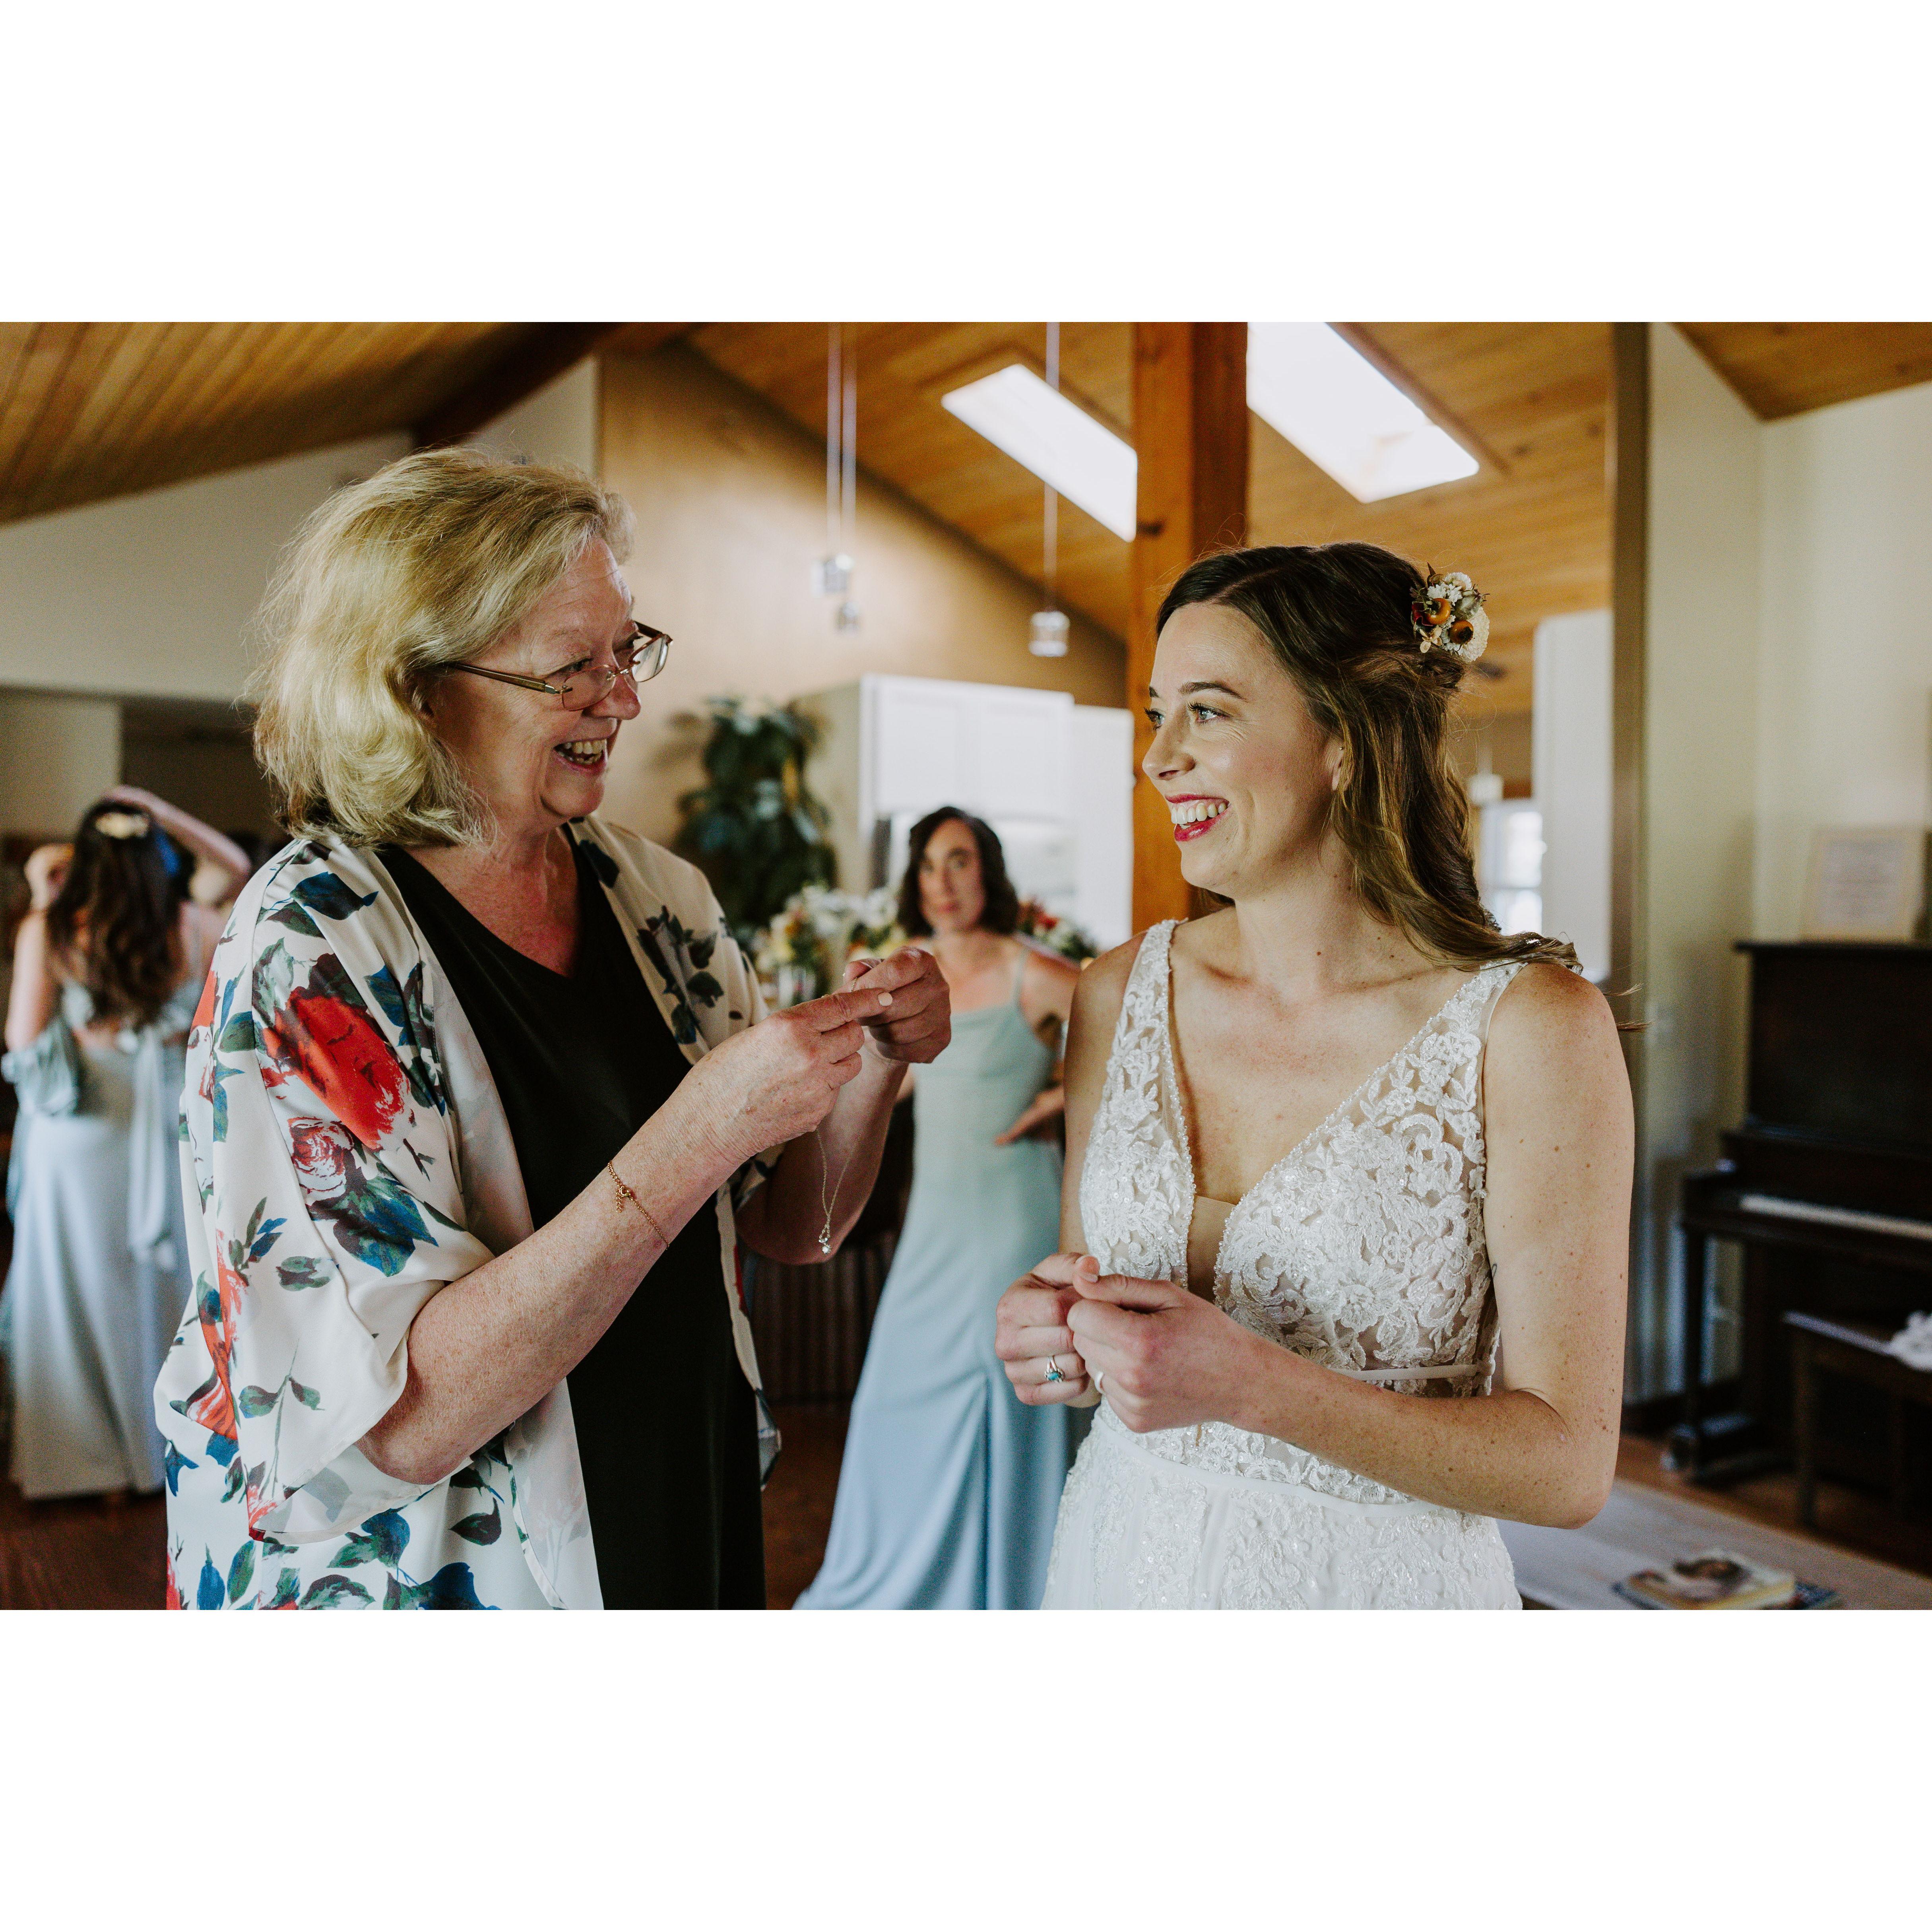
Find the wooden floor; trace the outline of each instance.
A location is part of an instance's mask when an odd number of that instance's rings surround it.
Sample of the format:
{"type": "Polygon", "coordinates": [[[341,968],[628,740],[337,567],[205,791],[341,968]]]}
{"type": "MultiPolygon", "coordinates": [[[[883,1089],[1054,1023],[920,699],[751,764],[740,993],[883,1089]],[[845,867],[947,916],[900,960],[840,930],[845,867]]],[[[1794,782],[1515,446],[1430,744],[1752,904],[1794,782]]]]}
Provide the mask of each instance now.
{"type": "Polygon", "coordinates": [[[28,1503],[10,1481],[0,1480],[0,1609],[138,1610],[163,1608],[165,1599],[165,1517],[161,1497],[137,1498],[116,1505],[92,1498],[28,1503]]]}
{"type": "Polygon", "coordinates": [[[849,1410],[839,1403],[776,1408],[773,1413],[784,1446],[764,1494],[764,1530],[768,1608],[788,1610],[817,1574],[826,1546],[849,1410]]]}
{"type": "Polygon", "coordinates": [[[1924,1576],[1932,1576],[1932,1516],[1922,1508],[1909,1515],[1899,1514],[1882,1496],[1821,1478],[1818,1485],[1816,1526],[1808,1531],[1798,1522],[1794,1474],[1788,1469],[1774,1471],[1729,1485],[1699,1484],[1663,1468],[1661,1442],[1626,1435],[1620,1448],[1618,1474],[1622,1480],[1689,1496],[1707,1506],[1777,1529],[1804,1534],[1924,1576]]]}
{"type": "MultiPolygon", "coordinates": [[[[10,1482],[0,1481],[0,1609],[159,1609],[164,1602],[164,1511],[160,1498],[137,1498],[116,1506],[94,1499],[27,1504],[10,1482]]],[[[844,1405],[822,1405],[776,1412],[785,1447],[764,1496],[768,1606],[788,1609],[818,1571],[829,1530],[848,1415],[844,1405]]],[[[1832,1481],[1820,1481],[1816,1535],[1849,1549],[1932,1577],[1932,1516],[1898,1516],[1880,1498],[1832,1481]]],[[[1796,1531],[1795,1484],[1789,1472],[1766,1474],[1728,1489],[1694,1485],[1663,1469],[1659,1443],[1626,1436],[1619,1456],[1619,1476],[1630,1482],[1691,1495],[1711,1508],[1775,1528],[1796,1531]]]]}

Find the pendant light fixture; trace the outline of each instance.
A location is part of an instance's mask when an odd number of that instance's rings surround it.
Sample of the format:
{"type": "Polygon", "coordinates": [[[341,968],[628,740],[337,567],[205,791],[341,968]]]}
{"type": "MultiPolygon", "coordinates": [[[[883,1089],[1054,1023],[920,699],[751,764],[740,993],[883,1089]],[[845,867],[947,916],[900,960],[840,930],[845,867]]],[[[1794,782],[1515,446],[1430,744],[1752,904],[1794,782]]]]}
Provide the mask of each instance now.
{"type": "Polygon", "coordinates": [[[856,344],[848,344],[842,323],[829,326],[826,404],[826,500],[828,551],[814,566],[814,590],[818,596],[838,599],[833,622],[838,632],[857,630],[861,614],[850,594],[854,562],[850,552],[856,519],[856,344]]]}
{"type": "MultiPolygon", "coordinates": [[[[1045,658],[1064,657],[1068,650],[1069,619],[1057,606],[1058,520],[1058,494],[1050,484],[1044,487],[1042,523],[1042,582],[1045,608],[1030,616],[1028,649],[1034,656],[1045,658]]],[[[1053,321],[1046,324],[1046,378],[1048,388],[1057,394],[1060,386],[1060,324],[1053,321]]]]}

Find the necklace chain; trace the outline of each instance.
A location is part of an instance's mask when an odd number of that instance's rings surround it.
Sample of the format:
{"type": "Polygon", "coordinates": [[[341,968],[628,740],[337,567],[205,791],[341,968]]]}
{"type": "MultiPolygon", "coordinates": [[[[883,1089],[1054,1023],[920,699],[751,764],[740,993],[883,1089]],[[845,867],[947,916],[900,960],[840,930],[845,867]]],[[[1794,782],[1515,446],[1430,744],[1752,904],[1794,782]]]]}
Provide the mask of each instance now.
{"type": "Polygon", "coordinates": [[[820,1154],[821,1206],[824,1218],[818,1242],[823,1256],[829,1258],[832,1252],[832,1230],[834,1205],[842,1190],[850,1168],[851,1153],[849,1150],[836,1186],[832,1187],[828,1196],[829,1168],[820,1130],[815,1127],[813,1136],[820,1154]]]}

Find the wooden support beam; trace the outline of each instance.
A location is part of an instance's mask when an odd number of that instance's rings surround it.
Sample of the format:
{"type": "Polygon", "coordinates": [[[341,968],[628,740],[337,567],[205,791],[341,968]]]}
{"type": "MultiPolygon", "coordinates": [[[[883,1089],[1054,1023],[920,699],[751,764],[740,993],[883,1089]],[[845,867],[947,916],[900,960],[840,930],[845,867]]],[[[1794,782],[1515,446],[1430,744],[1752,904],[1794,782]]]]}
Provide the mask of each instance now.
{"type": "MultiPolygon", "coordinates": [[[[1646,940],[1644,914],[1646,830],[1643,809],[1646,734],[1649,494],[1650,324],[1613,324],[1612,412],[1606,453],[1606,483],[1611,501],[1612,545],[1612,846],[1610,994],[1619,1021],[1641,1021],[1646,1007],[1646,940]]],[[[1629,1054],[1634,1081],[1641,1078],[1641,1054],[1629,1054]]]]}
{"type": "Polygon", "coordinates": [[[412,428],[412,440],[418,448],[455,443],[572,369],[585,357],[616,344],[632,330],[654,326],[616,322],[534,324],[510,351],[462,388],[438,404],[412,428]]]}
{"type": "MultiPolygon", "coordinates": [[[[1131,548],[1126,703],[1136,719],[1136,760],[1144,752],[1151,734],[1143,719],[1154,652],[1156,618],[1164,595],[1187,566],[1208,553],[1246,542],[1250,434],[1246,385],[1246,324],[1240,322],[1157,322],[1133,326],[1133,436],[1138,460],[1136,534],[1131,548]]],[[[1170,818],[1159,794],[1142,778],[1134,787],[1133,923],[1137,931],[1162,918],[1188,916],[1191,896],[1180,872],[1170,818]]]]}
{"type": "MultiPolygon", "coordinates": [[[[1620,1022],[1642,1021],[1648,1006],[1645,783],[1646,738],[1652,325],[1640,322],[1612,324],[1610,416],[1606,455],[1612,526],[1612,822],[1610,1004],[1620,1022]]],[[[1629,1318],[1625,1364],[1627,1383],[1652,1394],[1669,1360],[1668,1282],[1672,1203],[1658,1202],[1648,1109],[1649,1080],[1642,1035],[1626,1033],[1621,1036],[1632,1091],[1635,1134],[1634,1184],[1630,1231],[1629,1318]]]]}

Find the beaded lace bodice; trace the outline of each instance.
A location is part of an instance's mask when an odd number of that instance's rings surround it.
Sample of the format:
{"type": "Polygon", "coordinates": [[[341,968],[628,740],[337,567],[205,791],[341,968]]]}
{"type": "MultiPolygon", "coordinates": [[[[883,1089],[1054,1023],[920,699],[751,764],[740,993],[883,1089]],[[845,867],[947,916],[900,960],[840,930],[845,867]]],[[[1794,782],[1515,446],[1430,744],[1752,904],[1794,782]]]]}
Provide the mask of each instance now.
{"type": "MultiPolygon", "coordinates": [[[[1483,1216],[1484,1162],[1480,1080],[1490,1015],[1519,967],[1506,962],[1478,970],[1404,1046],[1259,1179],[1228,1214],[1214,1268],[1216,1303],[1248,1329],[1324,1366],[1408,1394],[1442,1396],[1481,1393],[1492,1366],[1496,1321],[1483,1216]]],[[[1196,1183],[1172,1040],[1169,922],[1148,931],[1130,974],[1084,1160],[1079,1195],[1084,1241],[1106,1271],[1185,1284],[1196,1183]]],[[[1399,1492],[1273,1438],[1210,1423],[1136,1438],[1142,1448],[1174,1460],[1250,1478],[1282,1479],[1361,1502],[1396,1500],[1399,1492]]],[[[1096,1428],[1122,1427],[1103,1406],[1096,1428]]]]}

